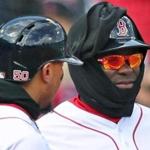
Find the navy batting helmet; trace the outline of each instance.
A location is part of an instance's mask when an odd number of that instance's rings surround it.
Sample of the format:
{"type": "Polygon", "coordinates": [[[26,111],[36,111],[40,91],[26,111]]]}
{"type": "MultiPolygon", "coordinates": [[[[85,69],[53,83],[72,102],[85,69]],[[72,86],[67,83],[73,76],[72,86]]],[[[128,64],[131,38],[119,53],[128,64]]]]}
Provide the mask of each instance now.
{"type": "Polygon", "coordinates": [[[123,52],[122,49],[130,49],[130,52],[132,48],[133,52],[135,50],[141,50],[145,49],[146,50],[150,48],[150,45],[146,44],[143,40],[136,27],[133,21],[127,16],[122,16],[118,21],[116,25],[113,29],[110,34],[109,39],[105,46],[100,53],[100,54],[105,53],[103,54],[108,53],[115,52],[121,50],[121,54],[123,52]]]}
{"type": "Polygon", "coordinates": [[[66,42],[66,34],[62,26],[57,22],[51,19],[45,17],[35,16],[23,16],[25,17],[20,17],[12,20],[4,24],[0,27],[0,69],[1,75],[0,77],[6,80],[15,81],[27,81],[31,79],[41,65],[49,61],[61,61],[76,65],[81,65],[82,63],[81,61],[67,52],[65,48],[66,42]]]}

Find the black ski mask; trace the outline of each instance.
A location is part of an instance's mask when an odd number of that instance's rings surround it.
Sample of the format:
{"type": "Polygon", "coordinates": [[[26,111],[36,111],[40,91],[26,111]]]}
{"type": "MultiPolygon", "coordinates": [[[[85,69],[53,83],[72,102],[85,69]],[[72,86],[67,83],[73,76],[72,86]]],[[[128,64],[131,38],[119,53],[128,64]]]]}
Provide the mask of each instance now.
{"type": "Polygon", "coordinates": [[[122,49],[128,49],[131,54],[134,50],[138,48],[145,56],[146,52],[150,45],[145,44],[142,39],[134,23],[132,22],[133,26],[136,31],[136,35],[130,35],[130,28],[129,31],[129,36],[128,33],[126,37],[123,41],[123,43],[120,39],[116,39],[114,32],[112,32],[119,19],[126,15],[126,11],[118,7],[114,7],[109,3],[105,2],[101,2],[90,9],[88,13],[83,16],[74,24],[69,33],[68,38],[68,49],[72,48],[71,49],[77,57],[84,61],[84,65],[78,67],[69,65],[69,70],[77,90],[82,100],[94,108],[98,111],[108,115],[112,117],[117,117],[130,116],[132,112],[136,96],[140,88],[140,85],[143,77],[144,69],[144,59],[140,67],[140,71],[139,75],[132,88],[127,90],[123,90],[116,87],[105,74],[96,60],[96,56],[99,56],[116,52],[122,52],[122,49]],[[111,32],[113,36],[110,38],[111,32]],[[76,31],[81,31],[79,33],[76,31]]]}

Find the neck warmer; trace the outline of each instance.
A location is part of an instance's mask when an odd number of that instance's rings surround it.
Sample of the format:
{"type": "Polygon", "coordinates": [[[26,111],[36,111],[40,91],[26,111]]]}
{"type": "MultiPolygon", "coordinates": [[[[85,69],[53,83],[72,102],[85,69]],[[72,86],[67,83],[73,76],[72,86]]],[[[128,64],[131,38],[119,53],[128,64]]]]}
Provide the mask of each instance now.
{"type": "Polygon", "coordinates": [[[130,116],[133,110],[134,102],[140,88],[140,85],[143,77],[144,69],[144,63],[141,64],[140,72],[135,82],[134,81],[134,86],[130,89],[125,90],[117,88],[108,78],[103,71],[97,61],[93,58],[85,62],[83,66],[73,66],[69,65],[69,67],[70,73],[77,90],[78,91],[82,101],[83,101],[98,111],[103,113],[111,117],[121,117],[130,116]]]}
{"type": "Polygon", "coordinates": [[[38,104],[32,99],[20,85],[6,81],[2,79],[0,79],[0,104],[14,104],[18,105],[27,111],[31,118],[32,119],[37,119],[40,113],[40,108],[38,104]]]}

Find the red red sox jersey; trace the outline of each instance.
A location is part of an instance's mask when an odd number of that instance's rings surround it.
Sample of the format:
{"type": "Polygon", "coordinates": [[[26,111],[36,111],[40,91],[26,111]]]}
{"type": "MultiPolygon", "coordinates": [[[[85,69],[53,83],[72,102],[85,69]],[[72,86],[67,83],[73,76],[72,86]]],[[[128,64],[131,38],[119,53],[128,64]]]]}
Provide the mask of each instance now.
{"type": "Polygon", "coordinates": [[[43,134],[47,140],[52,150],[150,150],[150,109],[139,104],[135,104],[132,115],[129,117],[124,117],[119,120],[117,124],[107,119],[97,115],[88,112],[76,106],[72,102],[66,101],[55,108],[53,112],[51,112],[39,119],[37,122],[43,134]]]}

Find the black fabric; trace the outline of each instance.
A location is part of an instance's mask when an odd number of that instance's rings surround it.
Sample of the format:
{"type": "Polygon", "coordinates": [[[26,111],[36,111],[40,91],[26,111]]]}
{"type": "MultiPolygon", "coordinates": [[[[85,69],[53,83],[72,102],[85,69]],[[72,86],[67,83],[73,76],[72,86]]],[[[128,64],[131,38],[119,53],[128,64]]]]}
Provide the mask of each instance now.
{"type": "Polygon", "coordinates": [[[82,100],[94,108],[98,111],[108,115],[112,117],[117,117],[130,116],[132,112],[135,99],[137,95],[140,88],[140,84],[143,77],[144,69],[144,64],[142,64],[141,69],[141,71],[137,79],[134,84],[133,88],[128,90],[122,90],[116,87],[108,78],[105,74],[96,60],[96,59],[93,58],[85,62],[83,66],[69,66],[70,73],[77,90],[82,100]]]}
{"type": "MultiPolygon", "coordinates": [[[[142,62],[139,75],[132,88],[127,90],[120,89],[115,86],[105,74],[98,63],[95,58],[103,49],[108,41],[110,32],[117,23],[117,22],[122,16],[126,15],[126,11],[121,8],[115,7],[109,3],[105,2],[101,2],[90,9],[87,14],[83,16],[74,24],[69,32],[68,39],[68,47],[72,50],[75,55],[84,61],[84,66],[73,66],[69,65],[69,70],[74,83],[78,92],[82,100],[94,108],[98,111],[108,115],[112,117],[117,117],[130,116],[133,110],[135,99],[140,88],[141,81],[143,77],[144,69],[144,63],[142,62]]],[[[130,53],[129,50],[125,50],[127,54],[130,53]]],[[[146,50],[144,50],[143,53],[145,57],[146,50]]]]}
{"type": "Polygon", "coordinates": [[[94,6],[89,10],[87,14],[84,15],[76,22],[75,23],[70,30],[68,36],[67,49],[71,50],[74,54],[82,60],[84,60],[88,58],[90,58],[99,52],[100,49],[101,51],[106,44],[108,42],[110,33],[113,28],[116,24],[120,17],[121,18],[124,14],[125,16],[126,12],[124,9],[117,7],[112,6],[110,3],[105,2],[101,2],[94,6]]]}
{"type": "Polygon", "coordinates": [[[38,104],[33,100],[32,99],[20,85],[14,83],[8,82],[2,79],[0,79],[0,104],[16,104],[25,109],[30,115],[31,119],[37,119],[40,113],[40,108],[38,104]]]}

